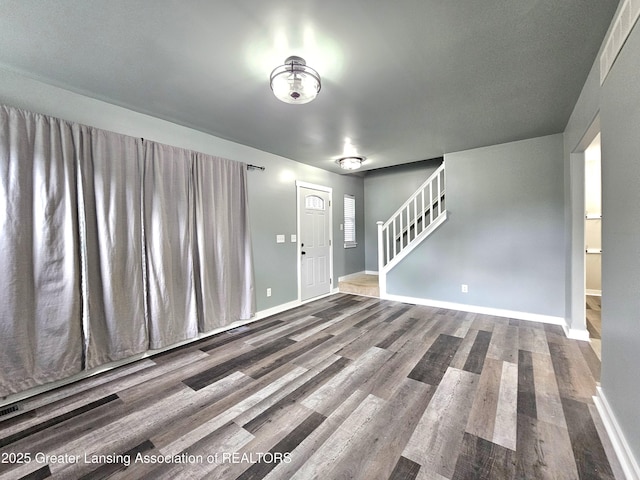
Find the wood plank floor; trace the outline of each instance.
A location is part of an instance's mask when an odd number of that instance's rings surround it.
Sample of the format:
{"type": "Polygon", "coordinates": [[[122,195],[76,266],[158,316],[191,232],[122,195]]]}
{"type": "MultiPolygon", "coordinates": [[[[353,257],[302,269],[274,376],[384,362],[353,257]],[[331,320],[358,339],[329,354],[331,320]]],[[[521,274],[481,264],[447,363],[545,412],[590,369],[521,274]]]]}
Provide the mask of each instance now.
{"type": "Polygon", "coordinates": [[[586,295],[586,311],[587,327],[591,338],[601,339],[601,297],[586,295]]]}
{"type": "Polygon", "coordinates": [[[0,479],[171,479],[182,478],[230,479],[492,479],[622,479],[606,438],[601,441],[592,400],[599,374],[599,361],[587,343],[567,339],[557,326],[338,294],[26,400],[21,411],[0,419],[0,479]]]}

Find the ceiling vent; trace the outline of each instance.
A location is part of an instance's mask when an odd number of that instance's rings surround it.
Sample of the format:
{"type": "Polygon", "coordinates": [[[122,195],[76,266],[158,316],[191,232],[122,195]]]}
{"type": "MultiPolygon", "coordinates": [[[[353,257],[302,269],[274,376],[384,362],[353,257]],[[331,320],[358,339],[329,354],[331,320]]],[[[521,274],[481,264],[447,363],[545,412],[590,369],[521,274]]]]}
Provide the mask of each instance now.
{"type": "Polygon", "coordinates": [[[633,27],[640,15],[640,0],[624,0],[613,23],[600,57],[600,84],[602,85],[608,74],[633,27]]]}
{"type": "Polygon", "coordinates": [[[21,409],[19,404],[12,404],[14,405],[5,406],[0,408],[0,417],[6,416],[18,411],[22,410],[21,409]]]}

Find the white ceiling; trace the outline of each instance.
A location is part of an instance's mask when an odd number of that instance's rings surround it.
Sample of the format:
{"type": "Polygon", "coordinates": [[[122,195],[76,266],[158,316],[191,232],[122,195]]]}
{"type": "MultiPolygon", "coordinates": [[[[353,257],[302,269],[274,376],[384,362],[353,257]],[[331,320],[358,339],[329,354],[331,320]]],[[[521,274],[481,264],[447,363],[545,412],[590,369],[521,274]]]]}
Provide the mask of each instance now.
{"type": "Polygon", "coordinates": [[[0,0],[0,65],[61,87],[337,173],[334,160],[342,155],[345,137],[349,137],[358,154],[368,157],[365,170],[437,157],[445,153],[555,133],[563,131],[619,1],[615,0],[320,0],[48,0],[0,0]],[[288,105],[276,100],[269,88],[269,72],[291,55],[300,55],[322,75],[322,90],[317,99],[307,105],[288,105]]]}

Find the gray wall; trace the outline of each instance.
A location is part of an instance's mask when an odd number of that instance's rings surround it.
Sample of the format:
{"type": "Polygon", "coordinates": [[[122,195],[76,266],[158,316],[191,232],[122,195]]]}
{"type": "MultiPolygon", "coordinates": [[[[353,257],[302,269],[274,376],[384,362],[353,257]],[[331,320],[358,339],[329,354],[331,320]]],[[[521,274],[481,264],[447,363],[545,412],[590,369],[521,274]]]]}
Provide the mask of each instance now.
{"type": "Polygon", "coordinates": [[[378,271],[377,228],[377,221],[386,222],[390,217],[442,163],[442,159],[437,159],[413,163],[366,172],[364,180],[365,206],[364,210],[365,254],[365,266],[368,271],[378,271]]]}
{"type": "Polygon", "coordinates": [[[297,300],[297,253],[296,244],[290,242],[290,234],[296,234],[297,215],[296,210],[296,180],[324,186],[332,187],[333,225],[333,249],[334,267],[333,284],[337,287],[337,277],[364,270],[364,242],[355,248],[344,249],[343,233],[339,228],[343,221],[343,194],[353,194],[356,198],[356,238],[364,238],[364,189],[362,177],[347,175],[339,175],[279,157],[272,156],[261,164],[268,166],[264,172],[256,171],[249,171],[249,198],[254,256],[257,300],[258,311],[292,301],[297,300]],[[286,234],[286,244],[276,244],[276,234],[286,234]],[[266,288],[272,288],[272,297],[266,297],[266,288]]]}
{"type": "MultiPolygon", "coordinates": [[[[595,62],[565,131],[565,185],[574,187],[574,192],[567,192],[567,232],[570,240],[567,244],[570,254],[567,269],[567,298],[576,306],[582,301],[584,293],[581,271],[577,266],[582,260],[583,231],[571,220],[581,213],[571,203],[579,203],[579,188],[583,173],[571,168],[571,162],[576,161],[576,154],[571,153],[584,147],[581,143],[595,119],[599,119],[602,144],[602,197],[603,209],[602,232],[603,253],[602,258],[602,363],[601,388],[636,460],[640,462],[640,417],[637,412],[640,399],[640,328],[639,314],[640,310],[640,193],[640,91],[638,87],[638,59],[640,55],[640,27],[637,23],[601,88],[599,82],[599,60],[595,62]]],[[[574,323],[585,321],[568,309],[568,314],[574,323]]]]}
{"type": "Polygon", "coordinates": [[[239,161],[265,166],[265,171],[249,171],[249,198],[255,269],[257,310],[265,310],[297,299],[297,256],[295,244],[289,243],[290,235],[296,233],[296,180],[333,187],[334,285],[338,286],[336,277],[364,270],[364,244],[352,249],[343,249],[342,233],[339,226],[342,222],[344,193],[355,194],[358,216],[357,235],[363,239],[364,191],[363,179],[359,177],[335,174],[162,120],[39,82],[15,73],[0,69],[0,103],[120,133],[152,140],[239,161]],[[287,243],[276,244],[276,234],[286,234],[287,243]],[[272,297],[266,298],[266,288],[272,288],[272,297]]]}
{"type": "Polygon", "coordinates": [[[638,86],[640,50],[640,27],[637,23],[601,89],[600,117],[602,148],[603,229],[602,288],[602,388],[635,455],[636,460],[640,460],[640,415],[638,409],[640,398],[640,271],[640,90],[638,86]]]}
{"type": "Polygon", "coordinates": [[[449,219],[388,275],[388,293],[426,299],[560,317],[564,317],[564,268],[563,141],[560,134],[445,155],[446,175],[446,203],[449,219]],[[469,293],[461,293],[462,283],[469,285],[469,293]]]}

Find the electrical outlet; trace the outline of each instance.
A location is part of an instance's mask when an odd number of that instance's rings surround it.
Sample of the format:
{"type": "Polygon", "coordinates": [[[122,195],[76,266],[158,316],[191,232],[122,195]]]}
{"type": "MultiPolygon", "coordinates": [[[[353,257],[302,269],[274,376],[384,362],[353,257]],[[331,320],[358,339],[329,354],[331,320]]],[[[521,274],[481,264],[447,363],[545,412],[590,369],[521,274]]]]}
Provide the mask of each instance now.
{"type": "Polygon", "coordinates": [[[464,293],[468,293],[469,289],[468,291],[468,285],[466,284],[462,284],[461,287],[461,292],[464,293]]]}
{"type": "Polygon", "coordinates": [[[267,292],[266,293],[267,297],[271,297],[272,293],[272,289],[271,288],[267,288],[267,292]]]}

